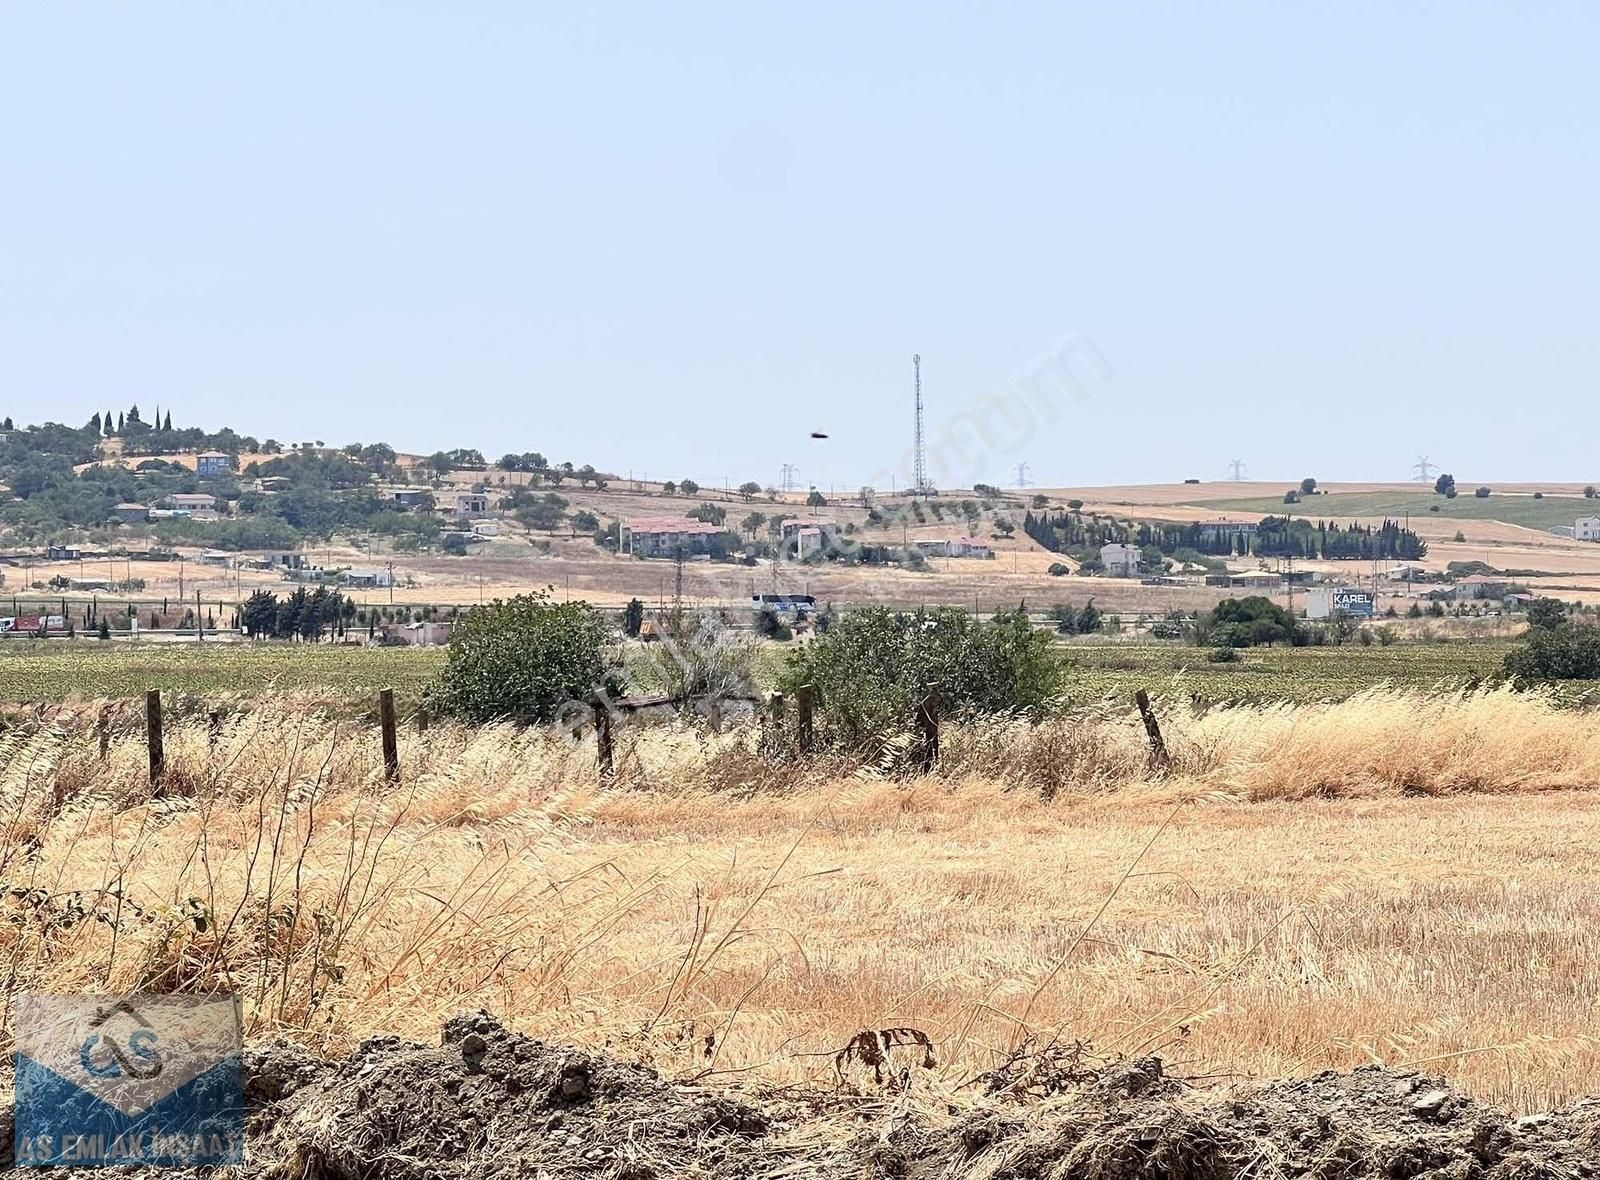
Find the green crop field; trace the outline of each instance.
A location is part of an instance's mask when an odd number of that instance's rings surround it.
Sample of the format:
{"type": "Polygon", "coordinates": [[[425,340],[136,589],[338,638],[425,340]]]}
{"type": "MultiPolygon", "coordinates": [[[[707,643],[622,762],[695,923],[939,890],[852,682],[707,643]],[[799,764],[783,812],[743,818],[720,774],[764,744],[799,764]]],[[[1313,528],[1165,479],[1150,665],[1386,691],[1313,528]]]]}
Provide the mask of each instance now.
{"type": "Polygon", "coordinates": [[[226,694],[257,695],[272,691],[300,691],[364,697],[390,686],[403,698],[415,698],[443,661],[443,649],[359,647],[336,645],[117,643],[12,640],[0,643],[0,701],[33,703],[63,700],[72,697],[135,697],[150,689],[204,696],[226,694]]]}
{"type": "MultiPolygon", "coordinates": [[[[363,707],[380,688],[392,687],[403,701],[414,701],[445,660],[443,648],[373,648],[320,645],[184,644],[10,641],[0,644],[0,703],[44,703],[75,698],[132,698],[152,688],[192,696],[258,696],[273,692],[303,692],[347,699],[352,706],[363,707]]],[[[1113,696],[1125,698],[1141,687],[1153,694],[1210,701],[1255,700],[1306,701],[1345,697],[1379,684],[1425,690],[1463,686],[1474,679],[1495,676],[1512,644],[1506,640],[1361,646],[1245,649],[1236,663],[1211,663],[1208,649],[1165,643],[1073,643],[1060,649],[1068,667],[1067,698],[1078,704],[1113,696]]],[[[764,688],[774,684],[786,654],[785,645],[767,645],[757,661],[756,678],[764,688]]],[[[640,648],[629,649],[630,666],[642,657],[640,648]]]]}
{"type": "Polygon", "coordinates": [[[1597,511],[1596,502],[1573,496],[1536,498],[1530,495],[1494,495],[1481,499],[1474,496],[1472,487],[1463,487],[1456,498],[1449,499],[1421,489],[1416,492],[1338,493],[1303,498],[1299,504],[1285,505],[1280,495],[1205,502],[1205,507],[1226,511],[1279,515],[1289,512],[1299,518],[1340,519],[1357,517],[1403,519],[1408,513],[1413,519],[1430,515],[1453,520],[1491,520],[1543,530],[1559,525],[1572,525],[1576,517],[1597,511]]]}
{"type": "Polygon", "coordinates": [[[1089,702],[1110,695],[1126,697],[1141,687],[1155,695],[1193,697],[1204,701],[1261,700],[1308,701],[1343,698],[1380,684],[1422,690],[1462,687],[1477,678],[1495,676],[1513,645],[1505,641],[1460,641],[1440,644],[1402,643],[1387,647],[1350,645],[1292,648],[1278,647],[1241,650],[1237,662],[1221,664],[1208,661],[1209,649],[1175,644],[1085,644],[1068,646],[1068,694],[1074,701],[1089,702]]]}

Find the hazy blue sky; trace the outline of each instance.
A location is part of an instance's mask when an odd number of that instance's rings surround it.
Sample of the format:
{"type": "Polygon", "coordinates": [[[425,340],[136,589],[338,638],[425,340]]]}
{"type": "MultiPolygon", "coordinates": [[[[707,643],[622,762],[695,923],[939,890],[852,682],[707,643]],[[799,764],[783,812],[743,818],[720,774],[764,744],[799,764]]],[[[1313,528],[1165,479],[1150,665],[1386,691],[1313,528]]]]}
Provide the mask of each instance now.
{"type": "Polygon", "coordinates": [[[1080,367],[1082,400],[1058,399],[1056,418],[952,463],[949,483],[996,478],[1024,459],[1039,484],[1216,478],[1236,455],[1260,478],[1401,478],[1422,450],[1466,480],[1597,477],[1597,236],[1600,7],[1576,4],[909,4],[549,5],[475,3],[167,4],[8,3],[0,14],[0,414],[79,421],[106,405],[170,406],[177,421],[332,443],[383,438],[408,449],[466,445],[695,478],[774,481],[784,460],[823,485],[886,482],[910,443],[911,353],[921,352],[931,435],[1068,335],[1091,342],[1105,368],[1080,367]]]}

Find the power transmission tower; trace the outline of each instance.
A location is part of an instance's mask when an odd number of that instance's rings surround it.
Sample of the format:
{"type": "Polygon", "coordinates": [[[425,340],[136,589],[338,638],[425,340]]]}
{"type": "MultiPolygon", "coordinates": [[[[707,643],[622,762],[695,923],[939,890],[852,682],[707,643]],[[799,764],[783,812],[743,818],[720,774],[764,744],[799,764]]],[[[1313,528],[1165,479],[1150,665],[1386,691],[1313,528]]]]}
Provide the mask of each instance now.
{"type": "Polygon", "coordinates": [[[1416,482],[1428,482],[1436,465],[1432,464],[1428,456],[1422,454],[1416,464],[1411,469],[1417,473],[1413,478],[1416,482]]]}
{"type": "Polygon", "coordinates": [[[1019,488],[1026,488],[1032,485],[1027,475],[1028,469],[1028,463],[1022,462],[1016,466],[1016,486],[1019,488]]]}
{"type": "Polygon", "coordinates": [[[1235,482],[1243,481],[1245,477],[1246,464],[1242,460],[1236,459],[1231,461],[1228,465],[1231,470],[1231,480],[1235,482]]]}
{"type": "Polygon", "coordinates": [[[796,466],[790,463],[783,463],[781,469],[781,486],[784,493],[792,492],[797,471],[796,466]]]}
{"type": "Polygon", "coordinates": [[[920,376],[920,354],[913,355],[915,408],[914,437],[914,474],[912,494],[927,496],[931,494],[932,490],[927,474],[924,434],[924,423],[920,376]]]}

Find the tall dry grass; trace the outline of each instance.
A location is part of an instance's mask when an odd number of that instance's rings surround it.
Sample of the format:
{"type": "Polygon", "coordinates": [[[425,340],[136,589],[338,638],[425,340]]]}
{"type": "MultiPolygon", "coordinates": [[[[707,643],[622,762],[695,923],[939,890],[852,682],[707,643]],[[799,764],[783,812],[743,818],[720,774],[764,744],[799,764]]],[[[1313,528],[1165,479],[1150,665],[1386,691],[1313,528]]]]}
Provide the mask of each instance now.
{"type": "Polygon", "coordinates": [[[114,721],[103,756],[90,707],[0,735],[0,951],[8,990],[238,990],[254,1037],[285,1035],[331,1050],[378,1031],[428,1039],[448,1012],[486,1006],[531,1032],[614,1046],[679,1072],[794,1080],[831,1078],[833,1054],[858,1027],[918,1026],[936,1039],[940,1076],[953,1087],[1024,1044],[1086,1038],[1104,1053],[1161,1050],[1190,1073],[1286,1073],[1371,1060],[1424,1062],[1503,1102],[1537,1108],[1591,1088],[1600,1053],[1589,1029],[1600,994],[1589,967],[1600,954],[1600,885],[1590,884],[1600,800],[1582,792],[1596,781],[1600,731],[1541,696],[1494,691],[1435,698],[1379,691],[1340,704],[1161,712],[1175,762],[1170,776],[1147,774],[1143,726],[1121,709],[947,728],[939,773],[915,780],[841,759],[769,760],[748,728],[717,735],[677,725],[619,731],[617,789],[597,788],[592,749],[537,732],[446,727],[402,735],[402,785],[386,787],[374,732],[286,699],[229,720],[214,741],[202,716],[168,727],[168,778],[152,793],[135,717],[114,721]]]}

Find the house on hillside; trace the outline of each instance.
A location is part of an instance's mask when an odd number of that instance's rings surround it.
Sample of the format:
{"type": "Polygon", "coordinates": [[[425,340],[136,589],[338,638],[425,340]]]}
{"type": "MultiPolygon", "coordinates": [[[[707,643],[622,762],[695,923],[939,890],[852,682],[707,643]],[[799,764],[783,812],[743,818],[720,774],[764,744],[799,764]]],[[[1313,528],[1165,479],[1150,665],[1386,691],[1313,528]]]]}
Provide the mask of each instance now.
{"type": "Polygon", "coordinates": [[[208,549],[201,551],[198,559],[202,564],[225,567],[230,564],[232,555],[227,551],[208,549]]]}
{"type": "Polygon", "coordinates": [[[1141,551],[1137,546],[1121,543],[1111,543],[1102,546],[1100,550],[1100,559],[1107,575],[1118,577],[1137,577],[1140,572],[1142,556],[1141,551]]]}
{"type": "Polygon", "coordinates": [[[427,506],[434,502],[434,494],[430,488],[413,486],[387,486],[379,489],[379,497],[399,507],[408,509],[427,506]]]}
{"type": "Polygon", "coordinates": [[[1200,542],[1213,546],[1225,542],[1230,542],[1234,551],[1240,553],[1248,553],[1258,531],[1258,524],[1249,522],[1216,521],[1201,523],[1198,528],[1200,542]]]}
{"type": "Polygon", "coordinates": [[[200,452],[196,457],[196,474],[202,477],[215,477],[227,475],[232,471],[233,461],[230,455],[217,451],[200,452]]]}
{"type": "Polygon", "coordinates": [[[995,556],[993,549],[988,543],[978,538],[970,536],[963,536],[949,543],[951,556],[968,558],[991,559],[995,556]]]}
{"type": "Polygon", "coordinates": [[[459,492],[454,495],[450,512],[458,519],[469,519],[487,514],[489,505],[489,498],[486,492],[474,491],[470,492],[459,492]]]}
{"type": "Polygon", "coordinates": [[[780,530],[781,540],[786,543],[793,541],[796,546],[796,555],[801,558],[820,553],[835,544],[840,529],[836,521],[825,516],[781,521],[780,530]]]}
{"type": "Polygon", "coordinates": [[[1576,518],[1572,536],[1581,541],[1600,541],[1600,514],[1576,518]]]}
{"type": "Polygon", "coordinates": [[[681,553],[688,556],[710,553],[711,539],[724,531],[720,526],[690,518],[665,516],[632,518],[620,524],[621,553],[648,557],[674,557],[681,553]]]}
{"type": "Polygon", "coordinates": [[[216,507],[217,501],[215,496],[205,493],[174,493],[167,496],[163,502],[169,508],[175,510],[184,510],[192,513],[199,511],[213,511],[216,507]]]}
{"type": "Polygon", "coordinates": [[[120,522],[129,524],[140,523],[146,523],[149,519],[150,510],[146,505],[129,502],[117,504],[113,510],[114,517],[120,522]]]}

